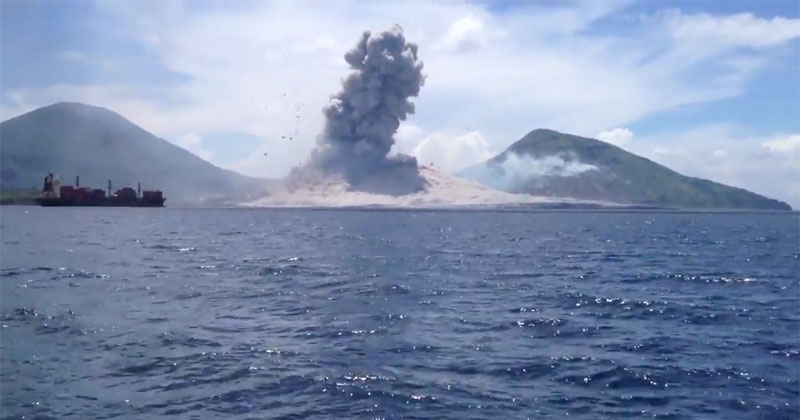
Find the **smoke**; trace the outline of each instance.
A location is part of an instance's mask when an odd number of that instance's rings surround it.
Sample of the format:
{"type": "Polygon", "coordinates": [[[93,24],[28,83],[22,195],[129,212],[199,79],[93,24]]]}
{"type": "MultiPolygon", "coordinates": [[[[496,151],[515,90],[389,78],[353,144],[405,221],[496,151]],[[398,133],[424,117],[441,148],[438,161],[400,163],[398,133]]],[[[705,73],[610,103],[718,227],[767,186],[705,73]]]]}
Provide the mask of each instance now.
{"type": "Polygon", "coordinates": [[[472,179],[490,187],[503,191],[517,191],[532,182],[545,183],[549,177],[568,177],[580,175],[588,171],[600,171],[597,166],[580,162],[575,155],[567,154],[559,154],[542,157],[535,157],[528,155],[521,155],[514,153],[507,153],[503,161],[494,163],[488,163],[466,169],[461,173],[466,177],[472,179]]]}
{"type": "Polygon", "coordinates": [[[353,70],[343,81],[341,91],[334,96],[323,111],[326,118],[324,131],[318,138],[310,160],[310,166],[327,173],[339,174],[356,190],[395,195],[408,194],[425,189],[425,179],[420,175],[416,159],[405,155],[388,156],[395,141],[393,137],[401,121],[414,112],[414,104],[408,99],[417,96],[424,82],[423,65],[417,58],[417,45],[406,41],[402,28],[396,24],[389,30],[375,34],[364,32],[358,44],[343,57],[353,70]]]}

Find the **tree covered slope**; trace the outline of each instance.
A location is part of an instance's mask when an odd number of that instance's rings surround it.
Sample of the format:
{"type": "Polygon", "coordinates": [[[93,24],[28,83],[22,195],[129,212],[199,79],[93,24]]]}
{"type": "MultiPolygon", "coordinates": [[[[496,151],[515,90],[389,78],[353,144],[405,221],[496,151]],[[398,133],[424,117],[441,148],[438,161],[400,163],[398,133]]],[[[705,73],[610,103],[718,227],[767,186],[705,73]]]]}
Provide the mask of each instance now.
{"type": "Polygon", "coordinates": [[[724,185],[703,179],[685,176],[666,167],[605,142],[544,129],[537,129],[527,134],[500,154],[485,162],[462,170],[459,175],[508,192],[525,193],[625,203],[685,208],[791,210],[788,204],[753,193],[743,189],[724,185]]]}

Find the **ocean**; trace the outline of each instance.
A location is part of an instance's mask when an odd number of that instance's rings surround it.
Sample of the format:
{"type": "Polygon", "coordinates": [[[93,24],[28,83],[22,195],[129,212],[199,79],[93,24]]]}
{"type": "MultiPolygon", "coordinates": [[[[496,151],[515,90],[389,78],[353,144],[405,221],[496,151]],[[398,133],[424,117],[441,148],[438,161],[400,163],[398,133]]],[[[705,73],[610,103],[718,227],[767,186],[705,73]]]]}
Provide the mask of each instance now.
{"type": "Polygon", "coordinates": [[[3,207],[0,216],[0,414],[2,418],[178,418],[391,419],[640,418],[687,419],[798,419],[800,413],[800,218],[797,213],[718,213],[566,211],[455,211],[61,208],[3,207]]]}

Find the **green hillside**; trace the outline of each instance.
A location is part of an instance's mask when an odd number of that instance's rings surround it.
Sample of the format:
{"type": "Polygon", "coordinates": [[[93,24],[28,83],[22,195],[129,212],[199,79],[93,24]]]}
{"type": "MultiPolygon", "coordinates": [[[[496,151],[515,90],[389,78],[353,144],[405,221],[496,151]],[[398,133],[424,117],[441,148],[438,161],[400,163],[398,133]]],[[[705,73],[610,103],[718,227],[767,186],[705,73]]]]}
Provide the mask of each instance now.
{"type": "Polygon", "coordinates": [[[81,185],[105,189],[110,178],[115,188],[128,185],[135,187],[137,182],[141,182],[143,188],[162,189],[170,204],[193,204],[219,196],[240,195],[263,188],[266,181],[241,175],[215,166],[187,151],[155,136],[108,109],[77,103],[57,103],[30,112],[0,123],[0,190],[39,188],[47,172],[59,174],[63,184],[73,184],[76,176],[80,176],[81,185]]]}
{"type": "Polygon", "coordinates": [[[527,134],[502,153],[483,163],[461,170],[460,175],[506,191],[539,195],[568,197],[624,203],[686,208],[791,210],[788,204],[738,188],[724,185],[703,179],[684,176],[666,167],[605,142],[544,129],[537,129],[527,134]],[[539,167],[534,171],[529,170],[533,166],[539,167]]]}

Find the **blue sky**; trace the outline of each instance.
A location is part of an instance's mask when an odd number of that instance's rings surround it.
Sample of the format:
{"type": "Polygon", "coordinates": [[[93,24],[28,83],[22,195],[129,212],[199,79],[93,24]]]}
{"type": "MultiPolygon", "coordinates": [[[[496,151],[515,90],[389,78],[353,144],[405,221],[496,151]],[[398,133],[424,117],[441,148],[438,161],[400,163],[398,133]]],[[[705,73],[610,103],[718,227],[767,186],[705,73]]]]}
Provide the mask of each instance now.
{"type": "Polygon", "coordinates": [[[797,1],[429,2],[291,2],[0,1],[0,116],[4,119],[56,101],[78,101],[111,108],[153,133],[186,148],[215,164],[257,176],[280,177],[307,156],[322,125],[321,109],[348,70],[341,57],[364,30],[380,30],[396,22],[403,26],[409,39],[418,43],[428,79],[417,101],[417,112],[399,130],[396,149],[451,172],[497,153],[530,130],[542,127],[603,139],[688,174],[743,187],[800,205],[800,5],[797,1]]]}

